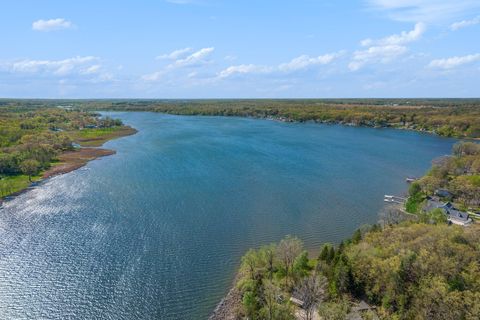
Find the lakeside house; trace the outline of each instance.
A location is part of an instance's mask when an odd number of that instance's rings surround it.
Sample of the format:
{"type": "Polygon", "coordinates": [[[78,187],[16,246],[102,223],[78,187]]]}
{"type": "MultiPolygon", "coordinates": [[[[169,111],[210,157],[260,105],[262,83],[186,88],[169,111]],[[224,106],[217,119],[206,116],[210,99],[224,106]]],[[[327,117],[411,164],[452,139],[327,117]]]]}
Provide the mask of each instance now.
{"type": "Polygon", "coordinates": [[[426,212],[430,212],[436,209],[441,209],[446,215],[449,222],[458,225],[467,226],[473,222],[468,213],[457,209],[451,202],[443,202],[437,197],[427,197],[427,203],[423,210],[426,212]]]}

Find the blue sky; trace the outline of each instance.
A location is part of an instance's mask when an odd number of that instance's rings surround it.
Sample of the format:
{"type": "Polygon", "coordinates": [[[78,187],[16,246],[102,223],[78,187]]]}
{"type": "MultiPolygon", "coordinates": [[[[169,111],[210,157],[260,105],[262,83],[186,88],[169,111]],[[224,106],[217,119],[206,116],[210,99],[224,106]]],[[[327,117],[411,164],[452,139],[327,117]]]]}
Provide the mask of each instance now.
{"type": "Polygon", "coordinates": [[[480,97],[480,0],[369,0],[347,1],[315,0],[262,0],[222,1],[218,0],[54,1],[32,1],[14,0],[0,3],[0,97],[37,98],[315,98],[370,97],[480,97]]]}

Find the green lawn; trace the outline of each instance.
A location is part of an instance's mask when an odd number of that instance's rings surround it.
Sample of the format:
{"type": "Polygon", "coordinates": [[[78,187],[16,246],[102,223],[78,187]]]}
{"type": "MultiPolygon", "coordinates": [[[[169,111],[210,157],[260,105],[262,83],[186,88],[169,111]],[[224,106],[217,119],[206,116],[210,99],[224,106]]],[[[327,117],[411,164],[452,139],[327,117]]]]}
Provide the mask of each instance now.
{"type": "MultiPolygon", "coordinates": [[[[31,183],[29,180],[28,176],[24,175],[19,175],[15,176],[8,176],[0,178],[0,198],[22,190],[28,187],[31,183]]],[[[33,181],[37,181],[40,179],[40,175],[32,178],[33,181]]]]}
{"type": "Polygon", "coordinates": [[[123,136],[132,134],[136,132],[136,130],[130,127],[124,126],[120,126],[120,127],[100,128],[85,129],[69,132],[70,137],[76,142],[85,147],[97,147],[103,145],[106,141],[123,136]]]}

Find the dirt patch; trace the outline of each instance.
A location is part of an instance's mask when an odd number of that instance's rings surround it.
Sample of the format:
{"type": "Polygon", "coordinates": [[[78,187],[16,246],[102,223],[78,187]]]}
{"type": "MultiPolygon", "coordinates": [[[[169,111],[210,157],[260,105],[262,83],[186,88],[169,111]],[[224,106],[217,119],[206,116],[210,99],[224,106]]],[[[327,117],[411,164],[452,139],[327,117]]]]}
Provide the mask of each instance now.
{"type": "Polygon", "coordinates": [[[48,178],[53,176],[70,172],[79,168],[83,166],[90,161],[98,158],[106,156],[115,154],[116,152],[112,150],[95,148],[83,148],[73,151],[69,151],[62,154],[58,158],[60,163],[53,166],[49,169],[43,174],[43,178],[48,178]]]}

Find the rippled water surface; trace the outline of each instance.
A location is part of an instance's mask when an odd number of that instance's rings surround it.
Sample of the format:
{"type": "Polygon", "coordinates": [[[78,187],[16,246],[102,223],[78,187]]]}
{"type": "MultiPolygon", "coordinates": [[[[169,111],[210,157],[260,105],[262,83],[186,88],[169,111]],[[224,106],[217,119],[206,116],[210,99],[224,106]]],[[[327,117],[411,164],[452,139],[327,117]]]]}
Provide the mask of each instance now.
{"type": "Polygon", "coordinates": [[[422,174],[429,166],[432,158],[449,153],[453,140],[404,131],[309,124],[288,124],[269,121],[235,118],[169,116],[149,113],[116,113],[115,115],[139,130],[138,134],[106,143],[106,147],[118,150],[116,155],[91,162],[84,168],[55,178],[5,204],[0,211],[0,319],[201,319],[206,317],[229,287],[240,257],[247,248],[279,240],[288,233],[298,235],[310,250],[325,241],[336,242],[349,235],[361,224],[375,222],[385,193],[401,193],[406,191],[405,176],[422,174]]]}

